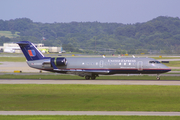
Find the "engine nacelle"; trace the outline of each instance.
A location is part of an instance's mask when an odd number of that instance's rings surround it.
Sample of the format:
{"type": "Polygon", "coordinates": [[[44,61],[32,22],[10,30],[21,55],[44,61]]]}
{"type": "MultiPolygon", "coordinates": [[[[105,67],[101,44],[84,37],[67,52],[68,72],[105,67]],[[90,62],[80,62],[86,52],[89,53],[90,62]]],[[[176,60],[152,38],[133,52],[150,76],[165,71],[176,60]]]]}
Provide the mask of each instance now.
{"type": "Polygon", "coordinates": [[[67,65],[67,61],[66,58],[62,57],[57,57],[59,58],[51,58],[51,64],[52,62],[57,66],[66,66],[67,65]]]}

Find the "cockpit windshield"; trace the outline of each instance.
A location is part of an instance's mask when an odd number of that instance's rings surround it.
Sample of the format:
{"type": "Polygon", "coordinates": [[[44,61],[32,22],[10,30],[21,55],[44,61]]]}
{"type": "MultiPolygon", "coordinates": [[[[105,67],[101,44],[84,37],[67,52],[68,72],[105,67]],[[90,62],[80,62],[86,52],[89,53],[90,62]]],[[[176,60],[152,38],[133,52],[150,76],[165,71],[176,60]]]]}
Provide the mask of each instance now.
{"type": "Polygon", "coordinates": [[[149,61],[149,63],[154,64],[159,64],[161,62],[157,61],[149,61]]]}

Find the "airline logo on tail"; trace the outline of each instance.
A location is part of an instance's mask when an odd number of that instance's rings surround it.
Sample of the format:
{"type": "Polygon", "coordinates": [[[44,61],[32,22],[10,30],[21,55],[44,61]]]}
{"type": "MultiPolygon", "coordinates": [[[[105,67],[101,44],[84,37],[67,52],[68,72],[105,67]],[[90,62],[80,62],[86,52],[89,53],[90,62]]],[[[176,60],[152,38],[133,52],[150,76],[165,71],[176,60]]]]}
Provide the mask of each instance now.
{"type": "Polygon", "coordinates": [[[36,56],[36,54],[34,50],[28,50],[29,55],[32,57],[36,56]]]}

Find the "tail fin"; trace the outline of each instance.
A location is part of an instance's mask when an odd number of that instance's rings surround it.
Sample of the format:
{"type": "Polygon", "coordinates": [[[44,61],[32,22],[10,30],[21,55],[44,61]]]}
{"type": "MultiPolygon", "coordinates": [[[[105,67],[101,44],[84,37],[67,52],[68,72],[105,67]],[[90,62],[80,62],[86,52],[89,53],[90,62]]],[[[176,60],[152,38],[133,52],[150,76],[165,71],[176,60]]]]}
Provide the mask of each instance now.
{"type": "Polygon", "coordinates": [[[34,44],[28,41],[19,41],[21,42],[17,42],[17,43],[20,47],[27,60],[29,61],[43,59],[44,57],[44,55],[38,50],[34,44]]]}

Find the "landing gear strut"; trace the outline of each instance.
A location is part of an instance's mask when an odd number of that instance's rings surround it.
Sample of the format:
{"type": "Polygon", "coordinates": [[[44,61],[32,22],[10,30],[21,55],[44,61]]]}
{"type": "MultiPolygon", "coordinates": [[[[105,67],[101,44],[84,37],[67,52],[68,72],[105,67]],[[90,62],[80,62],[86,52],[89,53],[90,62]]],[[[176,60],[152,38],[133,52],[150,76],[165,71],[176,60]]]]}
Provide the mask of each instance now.
{"type": "Polygon", "coordinates": [[[156,79],[159,80],[160,80],[160,77],[158,73],[156,79]]]}
{"type": "Polygon", "coordinates": [[[160,77],[157,77],[157,80],[160,80],[160,77]]]}

